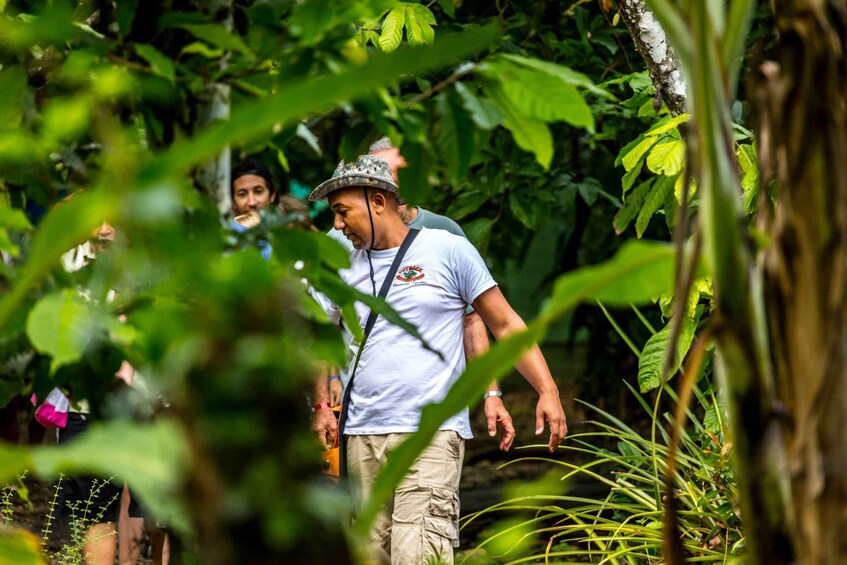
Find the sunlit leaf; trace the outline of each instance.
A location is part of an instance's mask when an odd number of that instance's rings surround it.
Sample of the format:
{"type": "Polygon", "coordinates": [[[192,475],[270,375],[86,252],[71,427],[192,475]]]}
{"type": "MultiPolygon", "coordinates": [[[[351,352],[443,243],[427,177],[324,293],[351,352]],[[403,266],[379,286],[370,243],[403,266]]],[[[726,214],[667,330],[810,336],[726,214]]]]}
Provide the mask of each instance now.
{"type": "Polygon", "coordinates": [[[645,155],[658,141],[656,137],[646,137],[636,144],[627,154],[622,157],[621,161],[626,171],[629,171],[636,167],[639,162],[645,155]]]}
{"type": "Polygon", "coordinates": [[[405,9],[405,26],[409,45],[414,46],[429,44],[433,43],[435,35],[433,27],[437,24],[434,16],[428,7],[422,4],[407,3],[405,9]]]}
{"type": "Polygon", "coordinates": [[[685,142],[679,139],[672,139],[674,140],[663,141],[653,146],[648,155],[646,161],[648,169],[657,174],[668,176],[673,176],[680,172],[685,162],[685,142]]]}
{"type": "Polygon", "coordinates": [[[379,40],[379,44],[383,51],[388,53],[397,49],[402,41],[403,33],[403,28],[405,24],[405,7],[391,9],[383,21],[379,40]]]}

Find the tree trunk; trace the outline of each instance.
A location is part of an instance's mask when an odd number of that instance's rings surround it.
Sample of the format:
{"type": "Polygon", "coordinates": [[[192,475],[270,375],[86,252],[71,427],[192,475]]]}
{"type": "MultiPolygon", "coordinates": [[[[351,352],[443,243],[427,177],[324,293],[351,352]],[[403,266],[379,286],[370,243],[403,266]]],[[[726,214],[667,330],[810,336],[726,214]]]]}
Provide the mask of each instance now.
{"type": "MultiPolygon", "coordinates": [[[[195,182],[199,188],[216,202],[221,215],[226,216],[231,212],[230,182],[231,164],[231,149],[227,147],[220,151],[216,157],[198,167],[195,172],[195,182]]],[[[200,130],[216,122],[229,119],[231,107],[230,94],[230,86],[222,82],[209,82],[199,97],[197,112],[198,117],[196,128],[200,130]]],[[[229,30],[233,30],[233,7],[232,0],[208,0],[204,10],[210,13],[229,30]]],[[[227,60],[224,56],[220,61],[221,70],[227,67],[227,60]]]]}
{"type": "Polygon", "coordinates": [[[799,562],[811,564],[847,563],[847,440],[847,195],[847,3],[843,0],[776,0],[775,5],[780,36],[778,62],[763,65],[757,87],[760,109],[759,139],[763,181],[777,179],[778,195],[773,217],[765,217],[773,241],[763,253],[769,321],[778,395],[791,421],[784,434],[795,524],[792,534],[799,562]]]}
{"type": "Polygon", "coordinates": [[[634,41],[636,47],[646,64],[657,93],[656,101],[663,100],[672,114],[677,115],[685,112],[686,100],[686,87],[677,59],[662,27],[642,0],[619,0],[619,12],[634,41]]]}

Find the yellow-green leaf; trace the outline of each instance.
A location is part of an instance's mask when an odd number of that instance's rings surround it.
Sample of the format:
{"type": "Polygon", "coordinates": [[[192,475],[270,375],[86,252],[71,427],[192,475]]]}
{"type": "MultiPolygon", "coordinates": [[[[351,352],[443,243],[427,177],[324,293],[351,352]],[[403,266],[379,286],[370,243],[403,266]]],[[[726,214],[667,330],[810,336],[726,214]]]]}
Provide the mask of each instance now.
{"type": "Polygon", "coordinates": [[[685,162],[685,142],[679,139],[673,139],[658,143],[652,148],[647,158],[646,162],[648,169],[657,174],[661,174],[667,176],[674,176],[680,172],[685,162]]]}
{"type": "Polygon", "coordinates": [[[381,33],[379,39],[379,45],[384,52],[390,52],[396,50],[399,46],[402,40],[403,32],[403,28],[405,24],[405,8],[401,7],[390,10],[383,21],[381,33]]]}
{"type": "Polygon", "coordinates": [[[641,159],[647,152],[651,148],[657,143],[657,139],[654,137],[646,137],[633,147],[628,153],[623,156],[621,161],[626,171],[630,171],[638,164],[641,159]]]}
{"type": "Polygon", "coordinates": [[[405,26],[409,45],[414,46],[429,44],[433,43],[435,34],[433,27],[436,23],[435,17],[427,7],[421,4],[407,4],[405,11],[405,26]]]}

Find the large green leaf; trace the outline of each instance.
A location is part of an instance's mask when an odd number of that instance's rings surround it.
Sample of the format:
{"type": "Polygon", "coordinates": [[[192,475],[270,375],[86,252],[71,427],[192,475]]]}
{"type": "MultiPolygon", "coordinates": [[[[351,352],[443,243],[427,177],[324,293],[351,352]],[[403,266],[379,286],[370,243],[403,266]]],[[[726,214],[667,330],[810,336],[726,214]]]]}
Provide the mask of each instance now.
{"type": "Polygon", "coordinates": [[[613,100],[615,97],[605,90],[596,86],[590,78],[582,73],[573,70],[565,66],[533,58],[529,58],[511,54],[500,54],[496,57],[504,59],[525,67],[538,70],[558,78],[562,81],[573,86],[587,90],[593,93],[613,100]]]}
{"type": "Polygon", "coordinates": [[[479,128],[489,130],[501,124],[503,120],[503,116],[498,107],[485,97],[478,96],[469,89],[471,88],[460,82],[455,85],[456,90],[462,98],[464,107],[470,114],[474,122],[479,128]]]}
{"type": "Polygon", "coordinates": [[[636,222],[636,233],[639,238],[642,236],[648,225],[651,218],[663,205],[666,199],[673,189],[677,177],[673,177],[659,176],[653,184],[649,192],[646,196],[638,214],[636,222]]]}
{"type": "Polygon", "coordinates": [[[449,93],[439,97],[435,104],[440,118],[436,141],[439,153],[446,165],[447,171],[451,181],[456,185],[464,177],[470,164],[474,146],[474,135],[473,122],[468,114],[461,105],[456,94],[449,93]]]}
{"type": "Polygon", "coordinates": [[[93,424],[74,442],[59,446],[33,448],[31,453],[33,469],[39,476],[54,477],[61,473],[68,475],[87,473],[106,478],[114,476],[127,482],[136,494],[154,514],[161,517],[174,527],[184,530],[187,525],[186,518],[175,495],[184,478],[185,470],[188,463],[188,445],[181,428],[172,420],[160,419],[150,425],[127,421],[114,421],[107,424],[93,424]]]}
{"type": "Polygon", "coordinates": [[[402,40],[403,32],[403,28],[405,24],[405,7],[401,7],[390,10],[383,21],[379,40],[379,44],[383,51],[387,53],[395,50],[399,47],[402,40]]]}
{"type": "Polygon", "coordinates": [[[527,330],[500,341],[487,353],[473,360],[442,401],[424,408],[418,431],[396,449],[374,483],[371,496],[366,502],[353,527],[354,535],[365,538],[374,518],[402,479],[410,465],[429,443],[443,421],[469,405],[473,406],[493,379],[499,379],[507,373],[527,349],[542,339],[550,325],[581,302],[600,300],[611,305],[642,304],[663,293],[669,292],[673,285],[674,251],[670,245],[650,242],[632,242],[627,244],[610,260],[600,265],[585,268],[559,277],[553,295],[539,317],[528,326],[527,330]]]}
{"type": "Polygon", "coordinates": [[[685,312],[675,349],[674,364],[666,371],[664,370],[670,343],[673,321],[669,322],[664,328],[652,336],[645,345],[639,358],[638,383],[642,393],[658,388],[662,384],[661,379],[664,373],[672,376],[679,369],[692,344],[697,324],[698,317],[691,317],[685,312]]]}
{"type": "Polygon", "coordinates": [[[81,359],[87,346],[92,340],[96,326],[96,317],[92,314],[89,306],[75,289],[66,289],[44,296],[34,307],[27,318],[26,330],[29,338],[36,350],[51,357],[51,372],[64,365],[73,363],[81,359]]]}
{"type": "Polygon", "coordinates": [[[494,60],[481,68],[482,73],[491,80],[498,81],[499,88],[512,105],[521,115],[545,122],[564,121],[576,126],[594,130],[594,119],[590,108],[576,87],[553,74],[532,68],[520,66],[504,60],[494,60]]]}

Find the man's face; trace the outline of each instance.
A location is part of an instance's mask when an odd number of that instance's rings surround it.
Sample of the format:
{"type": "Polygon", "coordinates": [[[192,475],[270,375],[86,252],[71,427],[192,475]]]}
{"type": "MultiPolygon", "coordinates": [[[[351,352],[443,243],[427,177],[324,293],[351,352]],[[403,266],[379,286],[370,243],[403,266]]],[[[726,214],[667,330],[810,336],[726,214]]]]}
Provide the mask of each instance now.
{"type": "Polygon", "coordinates": [[[407,163],[404,157],[400,154],[399,149],[392,147],[393,148],[375,151],[372,154],[383,159],[388,163],[394,182],[396,183],[398,179],[397,173],[399,169],[407,166],[407,163]]]}
{"type": "Polygon", "coordinates": [[[91,240],[90,240],[96,251],[102,251],[108,248],[111,242],[115,241],[115,237],[116,233],[114,228],[108,223],[104,222],[92,232],[91,240]]]}
{"type": "Polygon", "coordinates": [[[352,187],[335,191],[328,195],[329,208],[334,212],[334,222],[333,227],[343,233],[356,249],[368,248],[372,237],[370,220],[363,188],[352,187]]]}
{"type": "Polygon", "coordinates": [[[263,177],[257,175],[248,174],[239,177],[233,181],[233,207],[237,215],[245,214],[252,211],[258,211],[269,207],[273,197],[273,193],[269,188],[266,181],[263,177]]]}

